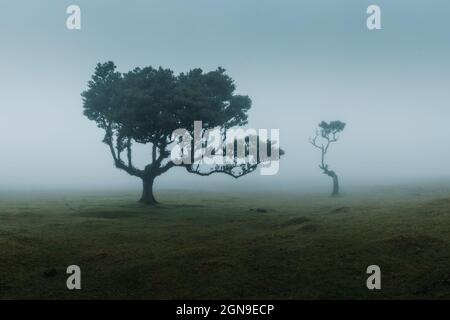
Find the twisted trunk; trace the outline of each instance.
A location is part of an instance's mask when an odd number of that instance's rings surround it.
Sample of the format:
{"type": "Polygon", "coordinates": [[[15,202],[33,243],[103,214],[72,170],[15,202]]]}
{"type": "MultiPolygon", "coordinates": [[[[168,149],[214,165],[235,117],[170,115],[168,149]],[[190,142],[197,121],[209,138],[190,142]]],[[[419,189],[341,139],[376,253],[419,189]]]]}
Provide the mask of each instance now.
{"type": "Polygon", "coordinates": [[[338,196],[339,194],[339,182],[337,174],[334,171],[326,169],[325,171],[324,169],[324,174],[325,174],[332,178],[333,182],[333,189],[331,195],[332,196],[338,196]]]}
{"type": "Polygon", "coordinates": [[[339,194],[339,184],[338,177],[335,173],[332,178],[333,178],[333,190],[331,196],[338,196],[339,194]]]}

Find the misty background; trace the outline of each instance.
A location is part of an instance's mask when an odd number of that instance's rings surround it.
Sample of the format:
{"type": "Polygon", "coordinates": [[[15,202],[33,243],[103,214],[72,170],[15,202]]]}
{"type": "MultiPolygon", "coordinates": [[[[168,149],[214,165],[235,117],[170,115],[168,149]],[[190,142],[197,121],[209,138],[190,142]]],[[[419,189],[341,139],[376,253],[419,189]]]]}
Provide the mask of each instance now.
{"type": "MultiPolygon", "coordinates": [[[[80,93],[85,89],[97,63],[113,60],[121,72],[150,65],[170,68],[177,73],[198,67],[210,72],[221,65],[235,81],[238,93],[252,97],[253,106],[249,114],[249,126],[256,128],[279,128],[281,147],[286,151],[277,176],[260,176],[258,172],[238,180],[219,174],[208,177],[195,176],[180,168],[171,170],[156,180],[156,191],[162,188],[194,188],[224,191],[234,188],[304,188],[322,185],[328,193],[332,181],[318,169],[320,153],[307,142],[320,121],[341,120],[348,124],[339,142],[331,146],[327,161],[340,177],[342,190],[351,185],[376,185],[450,179],[450,89],[450,2],[446,0],[425,1],[349,0],[272,1],[262,0],[231,1],[227,0],[163,1],[76,0],[16,1],[0,0],[0,147],[0,189],[92,188],[109,189],[141,188],[141,181],[115,168],[107,146],[101,142],[104,132],[83,116],[80,93]],[[372,4],[380,5],[382,12],[382,31],[369,31],[366,27],[366,8],[372,4]],[[66,28],[66,9],[71,3],[81,6],[82,29],[71,31],[66,28]]],[[[150,154],[140,149],[136,164],[143,164],[150,154]]]]}

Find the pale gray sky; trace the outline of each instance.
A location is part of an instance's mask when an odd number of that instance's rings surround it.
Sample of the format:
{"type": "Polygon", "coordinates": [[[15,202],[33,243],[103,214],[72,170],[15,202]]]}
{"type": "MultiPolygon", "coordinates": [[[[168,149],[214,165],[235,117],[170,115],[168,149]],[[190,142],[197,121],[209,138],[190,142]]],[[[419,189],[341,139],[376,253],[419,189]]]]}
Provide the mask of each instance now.
{"type": "Polygon", "coordinates": [[[222,65],[235,80],[239,93],[249,95],[253,101],[249,125],[258,128],[280,128],[282,146],[286,151],[279,175],[272,177],[254,175],[238,181],[219,176],[206,178],[190,176],[179,168],[158,179],[156,188],[199,186],[223,190],[233,187],[288,185],[295,188],[315,184],[328,186],[329,181],[318,169],[319,154],[307,141],[320,120],[343,120],[348,125],[339,142],[331,150],[328,161],[341,177],[343,185],[400,182],[410,179],[450,178],[450,107],[450,26],[450,2],[446,0],[423,1],[299,0],[265,0],[127,1],[109,0],[47,1],[0,0],[0,143],[1,147],[0,188],[58,188],[62,187],[129,188],[141,186],[139,181],[114,168],[106,146],[101,143],[102,131],[82,115],[81,94],[97,63],[112,59],[123,72],[138,66],[164,66],[179,72],[198,67],[208,71],[222,65]],[[374,3],[381,7],[383,30],[367,31],[365,8],[374,3]],[[82,31],[66,30],[66,6],[78,4],[82,11],[82,31]]]}

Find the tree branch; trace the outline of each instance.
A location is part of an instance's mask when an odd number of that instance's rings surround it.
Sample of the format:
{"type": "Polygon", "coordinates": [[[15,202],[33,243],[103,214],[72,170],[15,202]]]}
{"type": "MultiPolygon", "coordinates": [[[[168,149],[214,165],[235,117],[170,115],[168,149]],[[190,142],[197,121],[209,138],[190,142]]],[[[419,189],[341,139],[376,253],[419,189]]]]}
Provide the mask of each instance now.
{"type": "Polygon", "coordinates": [[[256,170],[259,164],[260,163],[255,163],[257,164],[251,165],[246,164],[239,166],[235,166],[231,165],[225,166],[214,166],[212,170],[205,172],[201,172],[198,164],[194,170],[194,165],[183,165],[189,173],[191,173],[202,176],[209,176],[215,173],[222,173],[232,177],[236,179],[240,178],[256,170]],[[241,172],[236,174],[232,171],[235,169],[242,170],[241,172]]]}
{"type": "Polygon", "coordinates": [[[116,140],[116,145],[114,145],[114,141],[112,127],[112,123],[108,124],[103,142],[108,145],[116,167],[127,172],[128,174],[139,177],[143,177],[143,171],[136,168],[132,165],[131,143],[131,139],[128,137],[126,149],[127,148],[128,165],[123,162],[120,157],[122,148],[120,145],[120,140],[116,140]],[[117,149],[117,154],[116,152],[117,149]]]}

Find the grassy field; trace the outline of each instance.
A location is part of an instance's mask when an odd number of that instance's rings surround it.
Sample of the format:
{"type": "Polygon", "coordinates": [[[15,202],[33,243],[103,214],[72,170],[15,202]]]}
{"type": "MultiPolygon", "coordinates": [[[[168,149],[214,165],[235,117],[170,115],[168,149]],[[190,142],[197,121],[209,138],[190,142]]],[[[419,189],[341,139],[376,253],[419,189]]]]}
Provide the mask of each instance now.
{"type": "Polygon", "coordinates": [[[44,194],[3,193],[0,197],[0,299],[53,299],[93,298],[112,299],[124,298],[139,299],[215,299],[232,298],[257,299],[412,298],[450,298],[450,187],[397,187],[348,190],[342,197],[331,199],[324,195],[266,192],[222,195],[217,193],[173,191],[158,192],[157,196],[163,204],[153,208],[144,207],[136,203],[137,192],[87,192],[44,194]],[[66,290],[66,267],[74,263],[82,268],[82,291],[66,290]],[[373,264],[380,265],[382,272],[382,291],[369,291],[366,287],[366,267],[373,264]]]}

